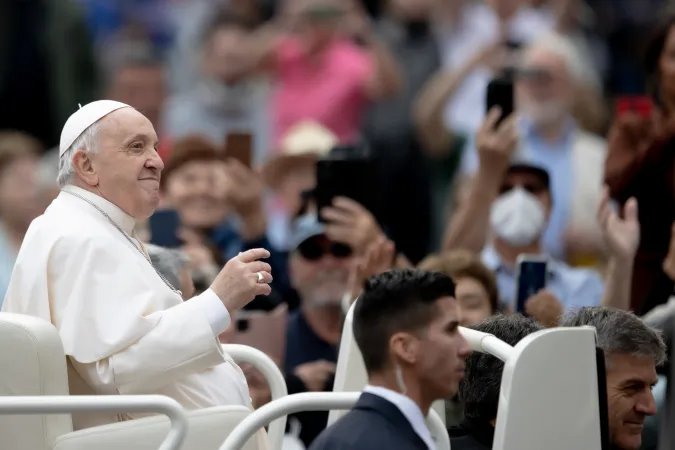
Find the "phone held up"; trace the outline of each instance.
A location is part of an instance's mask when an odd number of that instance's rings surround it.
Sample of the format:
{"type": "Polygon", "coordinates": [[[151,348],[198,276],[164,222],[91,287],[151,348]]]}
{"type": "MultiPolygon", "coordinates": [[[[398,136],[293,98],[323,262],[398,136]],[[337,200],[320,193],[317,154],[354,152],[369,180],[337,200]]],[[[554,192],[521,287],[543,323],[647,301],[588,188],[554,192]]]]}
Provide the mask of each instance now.
{"type": "Polygon", "coordinates": [[[531,255],[523,254],[518,257],[517,262],[515,299],[513,307],[515,312],[525,314],[525,304],[528,299],[542,290],[546,288],[548,280],[548,258],[540,255],[531,255]]]}
{"type": "MultiPolygon", "coordinates": [[[[372,164],[367,152],[357,146],[338,146],[332,150],[328,158],[317,161],[316,168],[316,187],[313,192],[318,212],[333,204],[334,197],[344,197],[349,198],[359,203],[375,215],[376,201],[377,197],[372,164]]],[[[324,221],[320,214],[319,220],[324,221]]]]}
{"type": "Polygon", "coordinates": [[[616,115],[621,116],[628,113],[633,113],[639,116],[647,118],[651,117],[654,107],[654,101],[648,96],[621,96],[616,99],[616,115]]]}
{"type": "Polygon", "coordinates": [[[253,147],[253,136],[251,133],[239,132],[230,132],[232,133],[227,133],[225,141],[225,153],[227,157],[237,160],[246,167],[251,168],[253,163],[252,159],[253,147]]]}
{"type": "Polygon", "coordinates": [[[179,237],[180,219],[178,213],[172,209],[163,209],[155,212],[148,220],[148,224],[151,235],[150,243],[159,246],[169,248],[177,248],[183,245],[182,241],[179,237]]]}
{"type": "Polygon", "coordinates": [[[509,75],[502,75],[491,80],[487,86],[486,103],[486,113],[495,107],[499,107],[501,111],[501,115],[497,124],[498,125],[505,119],[513,113],[515,109],[514,88],[513,76],[509,75]]]}

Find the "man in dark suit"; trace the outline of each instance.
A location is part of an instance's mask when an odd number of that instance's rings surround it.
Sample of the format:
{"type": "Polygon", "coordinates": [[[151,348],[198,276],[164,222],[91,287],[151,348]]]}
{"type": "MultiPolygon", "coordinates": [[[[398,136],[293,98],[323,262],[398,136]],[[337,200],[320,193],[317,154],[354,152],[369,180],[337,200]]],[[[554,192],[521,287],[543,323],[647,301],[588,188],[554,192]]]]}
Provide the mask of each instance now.
{"type": "MultiPolygon", "coordinates": [[[[474,353],[467,359],[465,376],[459,386],[459,398],[464,406],[464,420],[460,425],[449,429],[452,450],[489,450],[493,447],[494,428],[497,415],[501,381],[504,363],[495,357],[485,353],[474,353]]],[[[518,314],[509,315],[495,315],[470,328],[493,335],[510,345],[514,346],[522,339],[531,333],[541,330],[541,326],[531,319],[518,314]]]]}
{"type": "Polygon", "coordinates": [[[366,284],[364,291],[357,301],[354,312],[353,325],[354,338],[362,354],[370,385],[366,387],[354,408],[337,422],[322,433],[310,446],[310,450],[369,450],[377,448],[392,450],[435,450],[435,445],[424,420],[433,401],[453,396],[464,373],[465,361],[471,351],[469,345],[459,332],[460,313],[454,296],[455,286],[452,280],[445,275],[415,270],[394,270],[372,278],[366,284]]]}

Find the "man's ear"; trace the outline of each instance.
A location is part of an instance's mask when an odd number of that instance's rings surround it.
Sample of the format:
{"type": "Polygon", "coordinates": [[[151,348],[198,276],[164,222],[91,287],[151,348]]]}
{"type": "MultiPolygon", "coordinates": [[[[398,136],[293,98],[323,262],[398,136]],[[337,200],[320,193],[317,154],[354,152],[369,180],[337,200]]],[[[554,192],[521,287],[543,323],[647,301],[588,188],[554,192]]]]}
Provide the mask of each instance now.
{"type": "Polygon", "coordinates": [[[419,341],[410,333],[400,332],[393,335],[390,339],[389,344],[390,352],[392,352],[399,361],[404,361],[409,364],[413,364],[417,361],[419,341]]]}
{"type": "Polygon", "coordinates": [[[90,156],[85,151],[77,151],[73,156],[72,162],[74,170],[80,179],[90,186],[97,186],[99,183],[99,177],[92,163],[90,156]]]}

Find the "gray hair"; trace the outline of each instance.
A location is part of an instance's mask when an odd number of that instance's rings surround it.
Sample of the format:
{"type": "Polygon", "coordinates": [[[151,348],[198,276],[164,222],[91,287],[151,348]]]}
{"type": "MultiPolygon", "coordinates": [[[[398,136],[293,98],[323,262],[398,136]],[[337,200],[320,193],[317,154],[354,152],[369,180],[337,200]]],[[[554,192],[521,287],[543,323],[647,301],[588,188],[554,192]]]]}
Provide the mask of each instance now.
{"type": "MultiPolygon", "coordinates": [[[[460,383],[458,392],[459,398],[464,404],[464,416],[487,422],[496,418],[498,409],[499,397],[504,363],[492,355],[483,353],[473,352],[466,361],[465,375],[460,383]]],[[[492,334],[513,347],[521,340],[530,334],[543,329],[543,327],[533,320],[518,314],[511,314],[507,315],[497,314],[470,328],[483,332],[492,334]]]]}
{"type": "Polygon", "coordinates": [[[57,180],[58,188],[62,188],[71,183],[74,175],[73,158],[77,151],[82,151],[90,153],[96,153],[98,149],[97,145],[97,136],[100,128],[97,122],[87,128],[59,158],[57,180]]]}
{"type": "Polygon", "coordinates": [[[187,255],[183,252],[178,250],[170,249],[150,244],[146,244],[147,249],[152,263],[158,272],[177,290],[181,290],[180,271],[188,265],[190,261],[187,255]]]}
{"type": "Polygon", "coordinates": [[[579,311],[572,313],[563,319],[561,326],[571,327],[580,326],[595,326],[597,337],[597,346],[603,350],[609,364],[611,355],[631,355],[639,358],[652,359],[657,367],[661,365],[666,361],[666,347],[661,334],[648,326],[639,318],[630,312],[608,307],[583,307],[579,311]]]}
{"type": "Polygon", "coordinates": [[[598,88],[600,84],[599,76],[593,68],[590,60],[578,43],[559,33],[551,32],[542,37],[537,39],[525,49],[523,60],[527,61],[532,52],[539,50],[543,50],[549,53],[555,54],[564,60],[567,71],[573,82],[580,87],[585,87],[598,88]]]}

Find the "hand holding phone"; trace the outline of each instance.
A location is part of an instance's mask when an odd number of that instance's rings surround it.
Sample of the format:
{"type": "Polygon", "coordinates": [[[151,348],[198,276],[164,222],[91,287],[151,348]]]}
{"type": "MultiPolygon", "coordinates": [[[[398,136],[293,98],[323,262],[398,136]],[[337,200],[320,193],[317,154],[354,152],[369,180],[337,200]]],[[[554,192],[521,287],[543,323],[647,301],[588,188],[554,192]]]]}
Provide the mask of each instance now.
{"type": "Polygon", "coordinates": [[[526,314],[525,307],[527,300],[541,291],[546,288],[548,280],[548,260],[545,256],[537,255],[524,255],[519,256],[517,261],[516,284],[514,307],[515,312],[526,314]]]}
{"type": "Polygon", "coordinates": [[[499,107],[501,111],[501,116],[497,123],[497,127],[505,119],[513,113],[515,109],[514,92],[514,87],[513,78],[510,76],[500,76],[490,81],[487,87],[486,102],[486,111],[489,111],[495,107],[499,107]]]}

